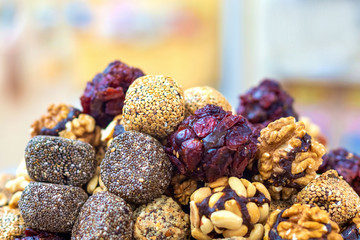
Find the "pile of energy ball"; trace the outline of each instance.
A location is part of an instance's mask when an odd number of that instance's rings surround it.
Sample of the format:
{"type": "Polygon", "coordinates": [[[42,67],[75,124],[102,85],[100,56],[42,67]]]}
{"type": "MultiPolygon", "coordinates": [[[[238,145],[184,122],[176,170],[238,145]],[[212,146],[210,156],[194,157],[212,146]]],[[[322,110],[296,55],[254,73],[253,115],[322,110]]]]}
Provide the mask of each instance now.
{"type": "Polygon", "coordinates": [[[299,117],[293,108],[293,100],[275,80],[265,80],[240,97],[240,103],[236,111],[221,93],[210,87],[194,87],[184,91],[174,79],[160,75],[146,75],[140,70],[116,60],[88,83],[81,98],[82,111],[68,104],[51,104],[43,115],[31,125],[31,138],[26,147],[24,157],[15,175],[7,174],[0,175],[0,239],[44,240],[79,239],[135,239],[144,240],[191,239],[206,240],[211,239],[248,240],[271,239],[360,239],[360,156],[343,149],[326,151],[326,140],[317,127],[308,119],[299,117]]]}

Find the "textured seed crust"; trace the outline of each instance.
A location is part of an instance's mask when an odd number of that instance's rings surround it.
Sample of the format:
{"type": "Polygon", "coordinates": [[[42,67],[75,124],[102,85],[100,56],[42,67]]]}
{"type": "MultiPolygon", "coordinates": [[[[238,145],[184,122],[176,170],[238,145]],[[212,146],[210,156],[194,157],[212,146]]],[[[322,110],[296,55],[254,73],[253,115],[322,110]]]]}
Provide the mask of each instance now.
{"type": "Polygon", "coordinates": [[[30,140],[25,150],[25,154],[26,166],[30,177],[36,181],[53,183],[66,185],[81,186],[90,180],[94,174],[96,169],[96,165],[95,152],[93,148],[90,144],[77,140],[73,140],[61,137],[45,136],[36,136],[30,140]]]}
{"type": "Polygon", "coordinates": [[[81,207],[85,202],[87,200],[88,196],[84,190],[78,187],[36,182],[30,182],[23,192],[19,202],[19,208],[22,216],[27,226],[36,229],[52,232],[57,232],[61,233],[70,232],[77,217],[81,207]]]}
{"type": "Polygon", "coordinates": [[[164,151],[162,146],[157,140],[150,136],[139,132],[132,131],[128,131],[114,138],[114,139],[109,147],[101,164],[101,179],[109,191],[121,197],[128,202],[140,204],[148,202],[160,196],[167,188],[171,180],[172,166],[170,161],[164,151]]]}
{"type": "Polygon", "coordinates": [[[108,239],[131,240],[132,238],[133,227],[132,212],[130,205],[126,203],[123,199],[109,192],[99,192],[89,197],[89,198],[83,206],[75,223],[72,232],[72,240],[89,239],[108,239]]]}

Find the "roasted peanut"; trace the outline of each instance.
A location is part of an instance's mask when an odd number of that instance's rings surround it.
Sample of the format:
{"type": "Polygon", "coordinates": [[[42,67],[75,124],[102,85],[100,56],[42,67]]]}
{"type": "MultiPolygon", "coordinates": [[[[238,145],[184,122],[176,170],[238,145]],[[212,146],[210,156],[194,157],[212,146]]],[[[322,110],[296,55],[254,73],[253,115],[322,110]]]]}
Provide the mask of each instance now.
{"type": "Polygon", "coordinates": [[[206,183],[205,186],[212,188],[216,188],[222,186],[226,186],[228,183],[228,178],[226,177],[222,177],[220,178],[219,178],[215,181],[210,183],[206,183]]]}
{"type": "Polygon", "coordinates": [[[248,231],[248,227],[246,225],[242,225],[239,229],[235,230],[224,230],[223,235],[224,237],[228,238],[236,236],[240,236],[241,237],[246,235],[248,231]]]}
{"type": "Polygon", "coordinates": [[[209,232],[213,231],[213,229],[214,227],[212,223],[207,217],[203,216],[202,215],[200,226],[200,230],[205,234],[211,233],[209,232]]]}
{"type": "Polygon", "coordinates": [[[247,197],[247,191],[244,185],[239,178],[234,177],[230,177],[229,180],[229,185],[236,193],[239,196],[247,197]]]}
{"type": "Polygon", "coordinates": [[[7,204],[8,203],[8,199],[5,194],[1,192],[0,195],[0,205],[1,207],[7,204]]]}
{"type": "Polygon", "coordinates": [[[253,224],[257,223],[259,221],[260,217],[260,213],[259,209],[255,203],[254,202],[250,202],[246,204],[246,206],[250,216],[250,223],[253,224]]]}
{"type": "Polygon", "coordinates": [[[203,233],[197,228],[194,228],[191,230],[191,234],[195,239],[200,240],[210,240],[213,239],[203,233]]]}
{"type": "Polygon", "coordinates": [[[219,228],[225,228],[233,230],[240,228],[243,222],[243,219],[235,214],[229,211],[225,210],[218,210],[220,211],[213,212],[210,217],[211,220],[214,225],[219,228]]]}
{"type": "Polygon", "coordinates": [[[16,192],[11,198],[9,202],[9,207],[14,209],[15,208],[19,207],[18,206],[18,203],[20,199],[22,192],[23,191],[18,191],[20,192],[16,192]]]}
{"type": "Polygon", "coordinates": [[[224,194],[223,192],[218,192],[216,193],[215,193],[212,195],[211,196],[209,199],[209,200],[208,204],[210,208],[212,208],[224,194]]]}
{"type": "Polygon", "coordinates": [[[253,230],[252,230],[248,239],[249,240],[259,240],[263,238],[264,234],[264,228],[262,224],[255,224],[253,230]]]}
{"type": "Polygon", "coordinates": [[[203,187],[198,189],[191,195],[190,199],[196,203],[200,203],[206,198],[211,195],[211,189],[208,187],[203,187]]]}
{"type": "Polygon", "coordinates": [[[261,223],[265,223],[268,217],[269,213],[269,205],[270,204],[266,203],[264,204],[260,206],[259,205],[260,217],[258,221],[261,223]]]}
{"type": "Polygon", "coordinates": [[[253,184],[256,188],[259,191],[264,194],[264,195],[267,199],[271,200],[271,197],[269,191],[267,189],[262,183],[258,182],[253,182],[253,184]]]}
{"type": "Polygon", "coordinates": [[[232,199],[227,201],[226,201],[224,205],[225,209],[226,210],[234,213],[240,217],[242,217],[242,215],[241,210],[239,204],[235,201],[237,200],[232,199]]]}
{"type": "Polygon", "coordinates": [[[195,202],[193,201],[191,201],[190,204],[190,220],[193,227],[198,228],[200,227],[200,223],[199,212],[195,202]]]}

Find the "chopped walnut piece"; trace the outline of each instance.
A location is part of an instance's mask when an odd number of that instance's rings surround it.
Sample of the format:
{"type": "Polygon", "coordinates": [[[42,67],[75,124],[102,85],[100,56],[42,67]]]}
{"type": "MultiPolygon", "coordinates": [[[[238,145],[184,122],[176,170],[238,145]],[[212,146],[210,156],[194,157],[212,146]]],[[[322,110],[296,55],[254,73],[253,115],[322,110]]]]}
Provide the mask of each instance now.
{"type": "Polygon", "coordinates": [[[76,109],[69,105],[63,104],[51,104],[48,108],[46,114],[42,115],[40,119],[36,120],[31,126],[31,130],[30,133],[32,137],[39,135],[48,135],[57,136],[59,132],[65,129],[65,125],[67,121],[77,117],[80,113],[80,110],[76,109]]]}
{"type": "Polygon", "coordinates": [[[290,198],[294,194],[295,194],[310,182],[316,176],[316,172],[322,162],[322,157],[325,152],[324,146],[313,139],[306,132],[304,122],[296,122],[294,117],[282,118],[271,123],[261,131],[258,144],[259,152],[259,156],[258,167],[260,175],[255,177],[266,185],[273,198],[277,200],[281,199],[285,200],[290,198]]]}
{"type": "Polygon", "coordinates": [[[194,238],[199,240],[206,239],[220,238],[242,237],[248,237],[248,239],[259,240],[263,238],[264,230],[264,225],[267,219],[269,212],[269,208],[271,197],[268,191],[264,185],[258,182],[251,182],[245,179],[241,179],[234,177],[222,177],[211,183],[206,183],[204,187],[198,189],[191,195],[190,208],[190,218],[192,230],[191,233],[194,238]]]}
{"type": "Polygon", "coordinates": [[[89,143],[90,144],[95,148],[99,146],[100,145],[101,133],[101,128],[98,126],[96,126],[95,119],[91,116],[87,114],[81,114],[76,118],[75,118],[71,121],[67,122],[63,131],[59,132],[59,136],[71,139],[78,140],[89,143]]]}
{"type": "Polygon", "coordinates": [[[331,221],[327,212],[317,207],[312,207],[307,205],[295,204],[289,208],[282,210],[275,210],[270,216],[265,226],[265,233],[264,240],[287,239],[296,239],[300,240],[315,239],[321,239],[338,240],[342,239],[341,235],[339,234],[340,230],[339,226],[335,222],[331,221]]]}
{"type": "Polygon", "coordinates": [[[197,183],[195,180],[187,178],[185,175],[177,174],[172,178],[171,183],[173,190],[174,194],[174,198],[179,201],[182,205],[187,205],[189,202],[191,194],[197,189],[197,183]]]}
{"type": "Polygon", "coordinates": [[[350,185],[334,170],[329,170],[313,180],[302,190],[297,194],[296,201],[304,204],[308,204],[317,206],[329,213],[331,219],[340,225],[345,223],[349,220],[355,217],[356,213],[360,211],[360,199],[356,192],[352,189],[350,185]]]}

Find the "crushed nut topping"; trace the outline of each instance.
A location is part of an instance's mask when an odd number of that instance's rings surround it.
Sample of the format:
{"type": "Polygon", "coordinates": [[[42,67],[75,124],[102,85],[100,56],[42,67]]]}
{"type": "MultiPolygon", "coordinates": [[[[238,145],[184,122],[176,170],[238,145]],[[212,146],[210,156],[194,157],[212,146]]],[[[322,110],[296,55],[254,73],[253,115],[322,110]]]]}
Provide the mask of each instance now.
{"type": "Polygon", "coordinates": [[[265,240],[286,239],[296,239],[300,240],[315,239],[321,239],[338,240],[342,239],[341,235],[339,234],[340,230],[339,226],[335,222],[331,221],[327,212],[317,207],[312,207],[307,205],[295,204],[289,208],[272,212],[265,226],[265,240]]]}
{"type": "Polygon", "coordinates": [[[177,174],[172,178],[171,183],[173,190],[174,194],[174,198],[178,200],[182,205],[187,205],[189,202],[191,194],[197,189],[197,183],[195,180],[187,178],[185,175],[177,174]]]}
{"type": "Polygon", "coordinates": [[[242,237],[246,236],[249,239],[262,239],[264,233],[264,229],[263,225],[266,221],[269,213],[269,207],[271,199],[269,192],[264,185],[258,182],[250,182],[245,179],[241,179],[234,177],[222,177],[213,182],[205,184],[205,187],[199,188],[191,195],[190,210],[190,219],[192,227],[192,236],[196,239],[230,238],[235,236],[242,237]]]}
{"type": "Polygon", "coordinates": [[[259,157],[258,168],[260,173],[259,180],[269,187],[269,191],[274,199],[289,199],[292,195],[300,190],[316,177],[316,172],[322,162],[322,157],[325,152],[324,146],[313,139],[306,132],[304,122],[296,122],[294,117],[282,118],[271,123],[265,128],[261,132],[259,139],[259,157]]]}
{"type": "Polygon", "coordinates": [[[329,213],[331,219],[340,225],[345,223],[349,220],[355,217],[356,213],[360,211],[360,199],[356,192],[352,189],[350,185],[334,170],[329,170],[320,176],[309,183],[303,190],[299,192],[296,198],[296,201],[304,204],[308,204],[317,206],[329,213]]]}

